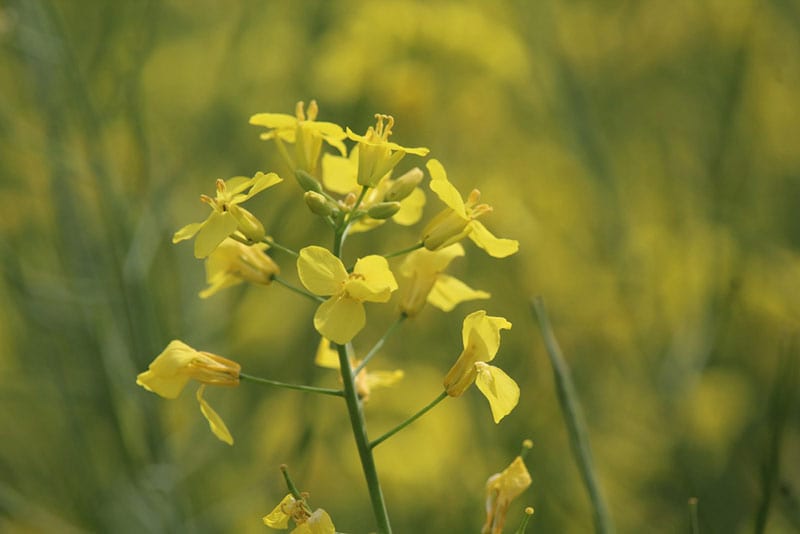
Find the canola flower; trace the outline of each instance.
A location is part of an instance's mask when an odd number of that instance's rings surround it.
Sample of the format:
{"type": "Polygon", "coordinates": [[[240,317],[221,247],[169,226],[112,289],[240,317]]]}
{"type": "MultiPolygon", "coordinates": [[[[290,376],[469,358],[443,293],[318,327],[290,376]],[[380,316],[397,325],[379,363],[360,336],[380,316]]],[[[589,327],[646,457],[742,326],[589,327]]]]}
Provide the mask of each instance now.
{"type": "Polygon", "coordinates": [[[486,521],[481,530],[481,534],[502,534],[510,504],[515,499],[531,485],[532,479],[521,456],[517,456],[506,469],[491,476],[486,482],[486,521]]]}
{"type": "Polygon", "coordinates": [[[241,367],[238,363],[228,359],[211,353],[198,351],[179,340],[173,340],[150,364],[147,371],[140,373],[137,377],[136,383],[146,389],[168,399],[176,399],[189,381],[194,380],[201,384],[196,393],[196,398],[200,405],[201,412],[208,422],[211,430],[217,438],[233,446],[233,437],[222,419],[203,397],[206,385],[223,386],[238,386],[241,367]]]}
{"type": "Polygon", "coordinates": [[[205,258],[219,246],[225,239],[238,231],[247,239],[257,242],[264,238],[265,232],[263,225],[252,213],[239,205],[264,190],[283,181],[277,174],[258,172],[253,178],[235,177],[228,180],[217,179],[216,184],[216,197],[212,198],[206,195],[201,195],[201,201],[212,207],[212,212],[206,220],[184,226],[173,235],[173,243],[177,243],[195,237],[194,254],[197,258],[205,258]]]}
{"type": "Polygon", "coordinates": [[[284,530],[288,529],[290,520],[294,521],[296,525],[290,534],[335,534],[335,528],[331,518],[325,510],[320,508],[312,512],[308,506],[305,498],[297,499],[291,493],[286,495],[272,511],[262,519],[264,524],[272,529],[284,530]]]}
{"type": "Polygon", "coordinates": [[[427,250],[437,250],[468,237],[491,256],[498,258],[504,258],[517,252],[519,248],[519,241],[496,237],[477,219],[494,209],[487,204],[480,203],[480,190],[473,189],[465,202],[458,191],[448,180],[445,169],[437,159],[430,159],[426,165],[431,176],[430,188],[448,206],[433,218],[422,231],[422,242],[427,250]]]}
{"type": "Polygon", "coordinates": [[[495,424],[499,423],[518,403],[520,391],[515,381],[500,369],[487,363],[495,358],[500,346],[500,330],[510,329],[512,325],[505,318],[488,316],[485,311],[479,310],[464,318],[462,330],[463,350],[458,359],[445,377],[444,382],[445,391],[449,396],[456,397],[461,395],[473,382],[489,402],[495,424]]]}
{"type": "Polygon", "coordinates": [[[301,249],[297,262],[298,274],[303,285],[313,294],[331,297],[319,306],[314,316],[314,326],[320,334],[340,345],[349,342],[366,325],[366,315],[363,302],[387,302],[398,286],[385,258],[375,255],[366,256],[357,261],[352,273],[348,273],[342,261],[325,248],[317,246],[311,246],[301,249]]]}
{"type": "Polygon", "coordinates": [[[209,286],[198,294],[205,299],[226,288],[245,282],[261,285],[269,285],[272,281],[274,276],[280,273],[280,267],[264,252],[269,246],[264,243],[258,243],[248,246],[227,237],[206,259],[206,279],[209,286]]]}

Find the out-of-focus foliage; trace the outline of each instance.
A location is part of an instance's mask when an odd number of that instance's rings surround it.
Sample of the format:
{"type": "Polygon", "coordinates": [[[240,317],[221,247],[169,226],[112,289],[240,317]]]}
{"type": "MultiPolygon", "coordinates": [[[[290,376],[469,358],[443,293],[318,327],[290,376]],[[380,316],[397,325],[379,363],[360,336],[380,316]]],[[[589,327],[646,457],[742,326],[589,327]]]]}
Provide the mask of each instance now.
{"type": "MultiPolygon", "coordinates": [[[[208,393],[237,438],[233,450],[213,439],[189,397],[167,403],[135,386],[135,377],[173,337],[241,362],[245,371],[274,379],[336,386],[331,373],[312,364],[318,339],[309,320],[315,307],[278,287],[237,287],[200,301],[204,270],[187,245],[170,245],[174,230],[206,215],[197,195],[213,193],[214,179],[274,170],[289,178],[272,146],[246,120],[256,111],[291,113],[297,100],[319,100],[322,120],[337,121],[363,133],[377,111],[397,117],[394,140],[405,146],[429,146],[462,192],[478,186],[496,209],[485,221],[500,235],[520,239],[521,253],[502,264],[469,248],[453,273],[494,296],[478,305],[515,323],[504,339],[503,366],[522,386],[520,406],[496,427],[477,391],[449,401],[375,450],[391,517],[398,532],[475,532],[483,520],[483,484],[516,455],[523,437],[536,443],[527,460],[534,484],[509,510],[509,525],[517,525],[525,505],[536,506],[530,532],[587,532],[591,513],[567,444],[544,348],[528,307],[530,296],[544,294],[584,405],[599,473],[619,532],[688,532],[687,499],[698,496],[702,531],[749,532],[764,509],[771,533],[800,530],[800,422],[796,391],[800,297],[800,5],[789,0],[499,1],[282,2],[86,1],[7,0],[0,5],[0,258],[0,530],[10,532],[262,532],[261,518],[285,493],[277,466],[288,462],[299,485],[348,533],[372,529],[369,507],[343,405],[336,400],[242,385],[232,394],[208,393]]],[[[446,315],[429,307],[392,338],[371,368],[405,369],[403,383],[372,395],[366,414],[375,437],[438,395],[443,375],[460,352],[460,323],[474,302],[446,315]]],[[[295,246],[327,240],[324,226],[308,214],[298,188],[289,180],[249,206],[281,242],[295,246]]],[[[352,254],[394,250],[415,242],[417,230],[386,226],[347,241],[352,254]]],[[[355,342],[366,350],[393,318],[393,308],[371,305],[369,328],[355,342]]],[[[287,276],[293,277],[292,261],[275,253],[287,276]]]]}

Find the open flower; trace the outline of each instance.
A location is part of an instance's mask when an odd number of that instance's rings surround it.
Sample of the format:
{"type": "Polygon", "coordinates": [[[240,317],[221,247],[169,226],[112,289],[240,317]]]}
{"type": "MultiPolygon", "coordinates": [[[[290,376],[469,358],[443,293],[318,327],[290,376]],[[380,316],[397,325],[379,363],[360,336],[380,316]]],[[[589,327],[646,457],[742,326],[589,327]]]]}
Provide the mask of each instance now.
{"type": "Polygon", "coordinates": [[[484,225],[477,220],[481,216],[492,211],[492,207],[487,204],[479,204],[480,191],[473,188],[465,203],[455,187],[449,182],[444,168],[438,160],[430,159],[426,165],[431,176],[430,187],[448,207],[434,217],[422,231],[422,241],[428,250],[437,250],[467,237],[493,257],[502,258],[517,253],[519,246],[518,241],[494,236],[484,225]]]}
{"type": "Polygon", "coordinates": [[[348,273],[343,263],[327,249],[317,246],[310,246],[302,249],[297,262],[298,274],[303,285],[314,294],[331,297],[319,306],[314,317],[314,325],[319,333],[338,344],[346,344],[364,327],[366,320],[363,302],[386,302],[390,299],[391,293],[397,289],[397,284],[385,258],[374,254],[360,259],[356,263],[352,273],[348,273]]]}
{"type": "Polygon", "coordinates": [[[531,477],[521,457],[517,456],[507,468],[500,473],[492,475],[488,480],[486,486],[486,521],[480,534],[502,534],[508,508],[511,502],[530,486],[532,482],[531,477]]]}
{"type": "Polygon", "coordinates": [[[289,159],[282,142],[287,142],[295,145],[295,158],[293,163],[289,160],[290,166],[295,170],[303,170],[311,174],[316,168],[321,151],[322,142],[324,141],[338,150],[343,156],[346,152],[343,141],[345,133],[341,126],[330,122],[316,121],[318,113],[318,107],[316,101],[312,99],[306,112],[303,101],[297,103],[295,115],[272,113],[261,113],[253,115],[249,120],[250,124],[268,127],[270,131],[260,134],[262,140],[275,139],[283,156],[289,159]]]}
{"type": "Polygon", "coordinates": [[[296,526],[290,534],[335,534],[335,527],[328,513],[323,509],[319,508],[312,512],[305,499],[296,499],[292,494],[287,494],[275,508],[267,515],[263,517],[264,524],[274,529],[286,530],[290,519],[295,522],[296,526]]]}
{"type": "Polygon", "coordinates": [[[279,274],[280,270],[277,264],[264,252],[269,246],[265,243],[258,243],[248,246],[227,237],[206,259],[206,279],[209,286],[198,294],[202,298],[206,298],[225,288],[236,285],[244,281],[262,285],[269,285],[274,275],[279,274]]]}
{"type": "MultiPolygon", "coordinates": [[[[388,387],[392,386],[404,378],[404,372],[401,370],[387,371],[368,371],[365,365],[355,378],[355,385],[358,396],[364,402],[368,401],[371,391],[376,388],[388,387]]],[[[315,364],[321,367],[331,369],[340,370],[340,365],[338,352],[331,348],[329,339],[322,337],[315,356],[315,364]]],[[[360,362],[350,357],[351,368],[355,369],[360,362]]]]}
{"type": "Polygon", "coordinates": [[[198,351],[179,340],[174,340],[150,363],[148,370],[138,374],[136,383],[146,389],[168,399],[176,399],[189,381],[194,380],[201,384],[196,394],[202,413],[207,420],[213,433],[221,440],[232,446],[233,439],[225,423],[203,398],[206,385],[223,386],[238,386],[241,366],[233,361],[211,353],[198,351]]]}
{"type": "Polygon", "coordinates": [[[467,316],[463,321],[462,336],[464,349],[456,362],[444,378],[444,386],[448,395],[455,397],[459,396],[474,382],[489,402],[494,421],[497,423],[510,412],[518,403],[520,391],[516,382],[500,369],[486,363],[493,360],[499,349],[500,341],[500,330],[510,329],[512,325],[505,318],[488,316],[485,311],[479,310],[467,316]]]}
{"type": "Polygon", "coordinates": [[[394,118],[388,115],[376,114],[376,127],[370,126],[364,135],[357,135],[347,127],[347,137],[352,140],[357,141],[359,150],[357,182],[362,186],[375,187],[382,177],[394,168],[407,153],[423,156],[429,154],[429,149],[423,147],[413,148],[404,147],[388,140],[391,134],[394,123],[394,118]]]}
{"type": "Polygon", "coordinates": [[[172,242],[175,243],[195,237],[194,254],[196,258],[205,258],[226,238],[238,231],[251,241],[259,241],[264,238],[265,232],[262,224],[252,213],[238,205],[260,192],[282,181],[278,174],[258,172],[253,178],[235,177],[226,181],[221,179],[216,180],[216,198],[201,194],[201,200],[211,206],[212,212],[205,221],[190,224],[175,232],[172,242]]]}
{"type": "Polygon", "coordinates": [[[414,251],[407,256],[400,268],[400,273],[406,282],[401,284],[401,299],[400,308],[403,313],[410,317],[415,316],[427,302],[440,309],[447,312],[452,310],[457,304],[469,300],[491,298],[489,293],[471,288],[456,278],[443,273],[452,260],[458,257],[464,256],[464,249],[460,244],[456,243],[435,251],[431,251],[424,249],[414,251]]]}

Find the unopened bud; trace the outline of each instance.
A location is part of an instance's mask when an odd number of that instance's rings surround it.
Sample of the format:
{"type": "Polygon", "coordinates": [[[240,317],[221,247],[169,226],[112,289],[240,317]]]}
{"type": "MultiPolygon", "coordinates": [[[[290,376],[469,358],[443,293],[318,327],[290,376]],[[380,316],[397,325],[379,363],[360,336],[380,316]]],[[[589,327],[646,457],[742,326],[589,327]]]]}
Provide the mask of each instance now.
{"type": "Polygon", "coordinates": [[[391,186],[384,197],[384,201],[399,201],[408,197],[424,178],[423,172],[419,168],[415,167],[393,181],[391,186]]]}
{"type": "Polygon", "coordinates": [[[401,207],[399,202],[381,202],[370,207],[367,212],[368,216],[374,219],[388,219],[397,213],[401,207]]]}
{"type": "Polygon", "coordinates": [[[336,207],[322,194],[312,191],[307,191],[304,195],[304,201],[312,212],[320,216],[325,217],[333,215],[335,211],[338,211],[336,207]]]}
{"type": "Polygon", "coordinates": [[[305,171],[299,169],[295,171],[295,176],[298,183],[304,191],[312,191],[318,193],[324,192],[322,186],[318,180],[305,171]]]}

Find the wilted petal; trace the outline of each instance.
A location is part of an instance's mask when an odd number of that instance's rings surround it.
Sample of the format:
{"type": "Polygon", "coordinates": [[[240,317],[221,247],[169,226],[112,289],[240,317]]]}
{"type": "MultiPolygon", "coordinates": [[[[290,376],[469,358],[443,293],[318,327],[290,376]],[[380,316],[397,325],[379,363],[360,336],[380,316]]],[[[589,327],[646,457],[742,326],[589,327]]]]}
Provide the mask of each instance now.
{"type": "Polygon", "coordinates": [[[306,522],[299,525],[293,530],[291,534],[335,534],[335,527],[329,515],[324,509],[316,509],[311,515],[306,522]]]}
{"type": "Polygon", "coordinates": [[[196,398],[200,404],[201,412],[207,420],[211,430],[218,439],[232,446],[234,442],[233,438],[223,420],[213,408],[207,403],[203,397],[203,395],[206,385],[202,385],[197,389],[196,398]]]}
{"type": "Polygon", "coordinates": [[[483,249],[491,256],[497,258],[504,258],[513,254],[519,250],[519,242],[515,240],[503,238],[499,238],[493,235],[483,224],[476,220],[471,221],[471,232],[467,235],[476,245],[483,249]]]}
{"type": "Polygon", "coordinates": [[[287,494],[275,508],[267,515],[262,518],[265,525],[275,529],[287,529],[290,517],[286,512],[286,510],[290,509],[296,500],[291,494],[287,494]]]}

